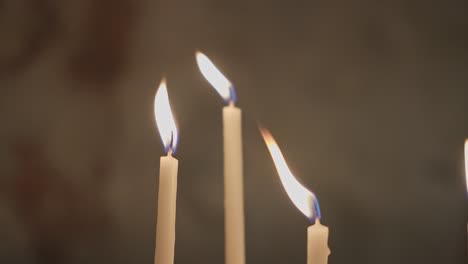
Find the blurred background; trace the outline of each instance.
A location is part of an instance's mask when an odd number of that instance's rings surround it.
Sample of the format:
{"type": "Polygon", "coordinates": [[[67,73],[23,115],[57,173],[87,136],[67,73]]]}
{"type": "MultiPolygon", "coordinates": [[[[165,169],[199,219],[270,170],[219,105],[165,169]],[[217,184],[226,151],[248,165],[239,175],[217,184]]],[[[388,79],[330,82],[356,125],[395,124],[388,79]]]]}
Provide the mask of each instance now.
{"type": "Polygon", "coordinates": [[[196,49],[204,52],[235,84],[244,116],[245,194],[247,263],[306,263],[306,219],[289,200],[279,180],[270,157],[257,129],[258,122],[270,129],[277,140],[292,170],[303,183],[318,195],[322,207],[323,221],[330,229],[331,264],[440,263],[466,264],[468,205],[463,163],[463,143],[468,134],[468,2],[463,0],[437,1],[260,1],[79,0],[2,0],[0,4],[0,229],[0,263],[24,264],[89,263],[153,263],[159,162],[163,149],[154,121],[153,102],[156,89],[163,75],[167,78],[170,99],[180,129],[179,162],[175,263],[224,263],[224,252],[221,99],[199,73],[194,56],[196,49]]]}

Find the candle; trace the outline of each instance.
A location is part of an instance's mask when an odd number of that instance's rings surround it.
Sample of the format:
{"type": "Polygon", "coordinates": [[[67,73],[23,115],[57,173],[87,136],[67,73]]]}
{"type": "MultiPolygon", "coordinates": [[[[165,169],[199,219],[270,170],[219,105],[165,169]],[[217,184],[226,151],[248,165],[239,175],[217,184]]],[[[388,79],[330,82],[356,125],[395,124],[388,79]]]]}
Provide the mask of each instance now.
{"type": "Polygon", "coordinates": [[[228,105],[223,108],[223,124],[224,146],[224,197],[225,219],[225,264],[245,264],[245,245],[244,222],[243,183],[243,163],[241,121],[241,110],[235,106],[236,100],[236,96],[234,88],[230,81],[224,76],[204,54],[197,52],[196,55],[197,63],[202,74],[221,96],[228,105]]]}
{"type": "MultiPolygon", "coordinates": [[[[468,138],[467,140],[466,138],[464,147],[465,165],[465,176],[466,180],[467,194],[468,192],[468,138]]],[[[468,220],[467,222],[467,242],[468,240],[468,220]]],[[[467,255],[468,253],[468,242],[467,244],[467,255]]]]}
{"type": "Polygon", "coordinates": [[[156,123],[167,155],[160,158],[160,170],[158,202],[158,208],[156,234],[156,242],[154,264],[173,264],[174,260],[175,232],[176,203],[177,183],[178,160],[171,156],[176,150],[178,139],[177,129],[175,123],[170,107],[166,85],[164,79],[160,85],[155,97],[154,107],[156,123]]]}
{"type": "Polygon", "coordinates": [[[319,217],[315,219],[315,224],[308,227],[307,259],[307,264],[326,264],[330,253],[328,246],[328,239],[329,231],[327,226],[321,225],[319,217]]]}
{"type": "Polygon", "coordinates": [[[321,216],[320,209],[317,197],[310,191],[303,186],[294,176],[289,169],[279,148],[275,140],[269,131],[265,129],[260,129],[261,133],[268,148],[282,183],[289,197],[295,205],[311,222],[315,222],[316,223],[308,227],[307,234],[307,264],[326,264],[330,253],[328,246],[328,238],[329,232],[328,228],[320,223],[321,216]]]}

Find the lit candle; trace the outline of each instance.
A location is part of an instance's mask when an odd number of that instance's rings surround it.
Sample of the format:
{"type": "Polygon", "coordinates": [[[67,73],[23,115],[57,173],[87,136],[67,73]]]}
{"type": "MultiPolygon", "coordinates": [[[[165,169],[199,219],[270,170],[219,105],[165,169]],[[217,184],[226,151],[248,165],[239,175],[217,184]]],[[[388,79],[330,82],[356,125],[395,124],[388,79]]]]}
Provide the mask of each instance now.
{"type": "Polygon", "coordinates": [[[176,150],[178,139],[177,129],[175,123],[170,107],[166,85],[164,79],[160,85],[155,97],[154,107],[156,123],[167,155],[160,158],[160,174],[159,183],[158,206],[156,237],[156,243],[154,263],[159,264],[173,264],[174,258],[175,234],[176,201],[178,160],[171,156],[176,150]]]}
{"type": "Polygon", "coordinates": [[[225,264],[245,264],[245,259],[244,213],[243,194],[243,155],[242,151],[241,114],[241,110],[235,106],[236,100],[236,96],[234,88],[230,81],[224,76],[204,54],[197,52],[196,57],[199,68],[202,74],[221,96],[228,105],[223,108],[224,158],[224,196],[225,218],[225,264]]]}
{"type": "Polygon", "coordinates": [[[269,131],[264,129],[260,129],[262,135],[271,155],[282,183],[289,197],[295,205],[311,222],[315,222],[316,223],[308,227],[307,234],[308,241],[307,244],[307,264],[326,264],[330,253],[328,246],[328,238],[329,232],[328,228],[320,223],[321,215],[318,200],[314,194],[303,186],[299,182],[290,171],[278,146],[275,140],[269,131]]]}

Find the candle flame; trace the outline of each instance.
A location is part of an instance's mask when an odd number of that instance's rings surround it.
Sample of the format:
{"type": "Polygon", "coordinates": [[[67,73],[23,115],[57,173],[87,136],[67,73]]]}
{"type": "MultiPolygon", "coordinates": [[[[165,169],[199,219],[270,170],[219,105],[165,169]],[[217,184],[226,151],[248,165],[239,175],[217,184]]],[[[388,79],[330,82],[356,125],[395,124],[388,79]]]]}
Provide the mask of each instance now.
{"type": "Polygon", "coordinates": [[[467,192],[468,190],[468,138],[467,140],[466,138],[464,147],[465,163],[465,175],[467,187],[467,192]]]}
{"type": "Polygon", "coordinates": [[[215,89],[221,96],[226,102],[231,102],[235,103],[236,97],[234,88],[232,84],[221,72],[212,62],[208,57],[197,50],[196,55],[196,60],[199,68],[202,74],[205,78],[215,89]]]}
{"type": "Polygon", "coordinates": [[[158,89],[155,96],[154,108],[156,124],[158,128],[161,137],[166,153],[175,153],[178,141],[178,133],[174,118],[170,107],[168,95],[167,88],[165,80],[162,80],[158,89]]]}
{"type": "Polygon", "coordinates": [[[289,197],[298,209],[307,217],[311,220],[316,218],[320,219],[321,217],[320,209],[318,201],[315,195],[301,184],[300,183],[291,172],[282,154],[280,149],[275,140],[269,131],[265,129],[259,129],[268,148],[282,183],[289,197]]]}

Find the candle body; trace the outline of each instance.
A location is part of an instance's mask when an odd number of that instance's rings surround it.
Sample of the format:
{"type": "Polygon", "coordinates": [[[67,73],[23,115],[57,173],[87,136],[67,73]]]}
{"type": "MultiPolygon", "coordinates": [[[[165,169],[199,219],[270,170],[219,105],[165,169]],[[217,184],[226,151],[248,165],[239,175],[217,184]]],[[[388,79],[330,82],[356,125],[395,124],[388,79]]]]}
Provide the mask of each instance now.
{"type": "Polygon", "coordinates": [[[224,155],[224,187],[225,225],[225,264],[245,264],[245,259],[244,207],[243,196],[243,164],[242,141],[242,124],[241,110],[233,106],[226,106],[223,110],[224,155]]]}
{"type": "Polygon", "coordinates": [[[161,157],[160,162],[160,175],[159,182],[158,205],[156,236],[156,243],[154,263],[157,264],[173,264],[174,260],[175,232],[176,204],[177,182],[178,160],[169,155],[165,157],[161,157]]]}
{"type": "Polygon", "coordinates": [[[327,264],[330,251],[328,245],[328,240],[329,232],[328,227],[321,225],[317,219],[314,225],[308,227],[308,232],[307,255],[307,264],[327,264]]]}

